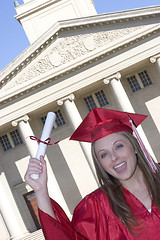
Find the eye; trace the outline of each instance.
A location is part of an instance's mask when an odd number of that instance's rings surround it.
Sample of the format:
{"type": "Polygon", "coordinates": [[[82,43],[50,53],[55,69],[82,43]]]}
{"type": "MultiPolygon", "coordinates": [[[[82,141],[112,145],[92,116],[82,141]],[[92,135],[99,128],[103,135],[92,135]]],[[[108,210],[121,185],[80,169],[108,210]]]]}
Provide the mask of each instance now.
{"type": "Polygon", "coordinates": [[[123,148],[123,144],[119,144],[116,146],[116,150],[121,149],[119,148],[123,148]]]}
{"type": "Polygon", "coordinates": [[[107,156],[107,153],[105,152],[106,153],[102,153],[100,157],[103,158],[107,156]]]}

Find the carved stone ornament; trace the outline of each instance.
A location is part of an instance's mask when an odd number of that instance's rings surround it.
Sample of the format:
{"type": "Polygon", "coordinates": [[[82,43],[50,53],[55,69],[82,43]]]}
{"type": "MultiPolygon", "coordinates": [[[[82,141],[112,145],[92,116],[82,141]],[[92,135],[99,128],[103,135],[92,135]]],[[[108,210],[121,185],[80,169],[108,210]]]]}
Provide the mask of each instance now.
{"type": "Polygon", "coordinates": [[[94,50],[95,46],[95,42],[93,36],[89,36],[85,38],[84,37],[83,41],[85,48],[90,51],[94,50]]]}
{"type": "Polygon", "coordinates": [[[120,80],[121,78],[121,73],[119,72],[116,73],[108,77],[103,80],[104,84],[109,84],[112,79],[120,80]]]}
{"type": "Polygon", "coordinates": [[[24,115],[24,116],[20,118],[13,121],[12,122],[12,126],[16,127],[17,126],[19,122],[24,121],[25,122],[29,121],[29,116],[28,115],[24,115]]]}
{"type": "Polygon", "coordinates": [[[156,63],[158,61],[156,60],[160,58],[160,54],[158,54],[150,58],[151,63],[156,63]]]}
{"type": "Polygon", "coordinates": [[[68,37],[60,39],[52,45],[44,52],[46,55],[40,55],[38,56],[35,64],[31,66],[27,65],[26,68],[10,82],[2,88],[1,93],[5,95],[6,90],[16,88],[17,90],[18,85],[24,84],[26,82],[32,80],[36,77],[56,68],[63,64],[70,62],[75,59],[81,57],[94,50],[112,42],[143,27],[142,25],[137,27],[133,27],[115,30],[105,31],[87,34],[83,34],[75,36],[68,37]]]}
{"type": "Polygon", "coordinates": [[[63,98],[58,100],[57,103],[57,104],[61,106],[62,104],[63,106],[63,103],[67,100],[74,101],[75,99],[75,95],[73,94],[71,94],[63,98]]]}
{"type": "Polygon", "coordinates": [[[58,67],[61,63],[61,55],[57,52],[56,51],[51,54],[49,56],[50,61],[53,66],[58,67]]]}

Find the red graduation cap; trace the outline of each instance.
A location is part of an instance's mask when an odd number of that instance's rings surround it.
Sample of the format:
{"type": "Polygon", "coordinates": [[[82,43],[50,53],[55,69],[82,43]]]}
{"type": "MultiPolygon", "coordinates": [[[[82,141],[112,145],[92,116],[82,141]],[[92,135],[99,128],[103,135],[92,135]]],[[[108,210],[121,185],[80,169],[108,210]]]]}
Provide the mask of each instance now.
{"type": "Polygon", "coordinates": [[[93,109],[92,109],[79,126],[75,131],[71,137],[70,140],[74,140],[86,142],[90,142],[92,143],[101,138],[111,134],[114,133],[124,131],[131,133],[133,132],[131,123],[129,121],[131,118],[135,126],[137,126],[142,123],[147,116],[145,115],[130,113],[125,112],[106,109],[100,108],[95,108],[93,109]]]}

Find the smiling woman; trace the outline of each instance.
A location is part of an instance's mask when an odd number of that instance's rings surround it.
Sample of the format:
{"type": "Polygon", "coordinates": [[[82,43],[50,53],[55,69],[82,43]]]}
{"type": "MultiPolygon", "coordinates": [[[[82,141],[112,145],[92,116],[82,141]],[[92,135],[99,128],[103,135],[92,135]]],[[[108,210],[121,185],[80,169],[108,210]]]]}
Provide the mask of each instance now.
{"type": "Polygon", "coordinates": [[[142,115],[117,111],[98,108],[94,108],[86,117],[70,138],[70,140],[84,141],[92,143],[92,155],[96,170],[97,175],[100,185],[98,189],[85,197],[77,206],[73,214],[73,218],[71,223],[59,205],[54,201],[49,199],[47,188],[46,165],[44,160],[41,156],[41,166],[37,159],[30,159],[29,166],[25,178],[35,192],[39,208],[39,214],[42,227],[46,240],[102,240],[106,239],[119,240],[131,240],[135,239],[144,240],[148,239],[159,240],[160,236],[160,173],[159,166],[150,159],[145,157],[147,152],[142,143],[139,144],[140,139],[138,135],[138,141],[133,135],[133,129],[135,132],[135,127],[133,127],[133,122],[137,127],[147,117],[142,115]],[[36,182],[29,177],[33,173],[37,173],[41,176],[36,182]]]}

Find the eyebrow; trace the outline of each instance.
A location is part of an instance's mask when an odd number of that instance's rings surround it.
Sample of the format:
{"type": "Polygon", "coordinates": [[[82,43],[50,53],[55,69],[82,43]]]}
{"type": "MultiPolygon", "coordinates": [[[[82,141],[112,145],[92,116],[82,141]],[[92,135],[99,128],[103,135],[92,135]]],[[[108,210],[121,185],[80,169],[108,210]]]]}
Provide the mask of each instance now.
{"type": "Polygon", "coordinates": [[[100,152],[105,150],[106,149],[102,149],[97,152],[100,153],[100,152]]]}
{"type": "Polygon", "coordinates": [[[113,144],[113,145],[120,141],[124,141],[125,140],[120,140],[122,139],[115,141],[113,144]]]}

